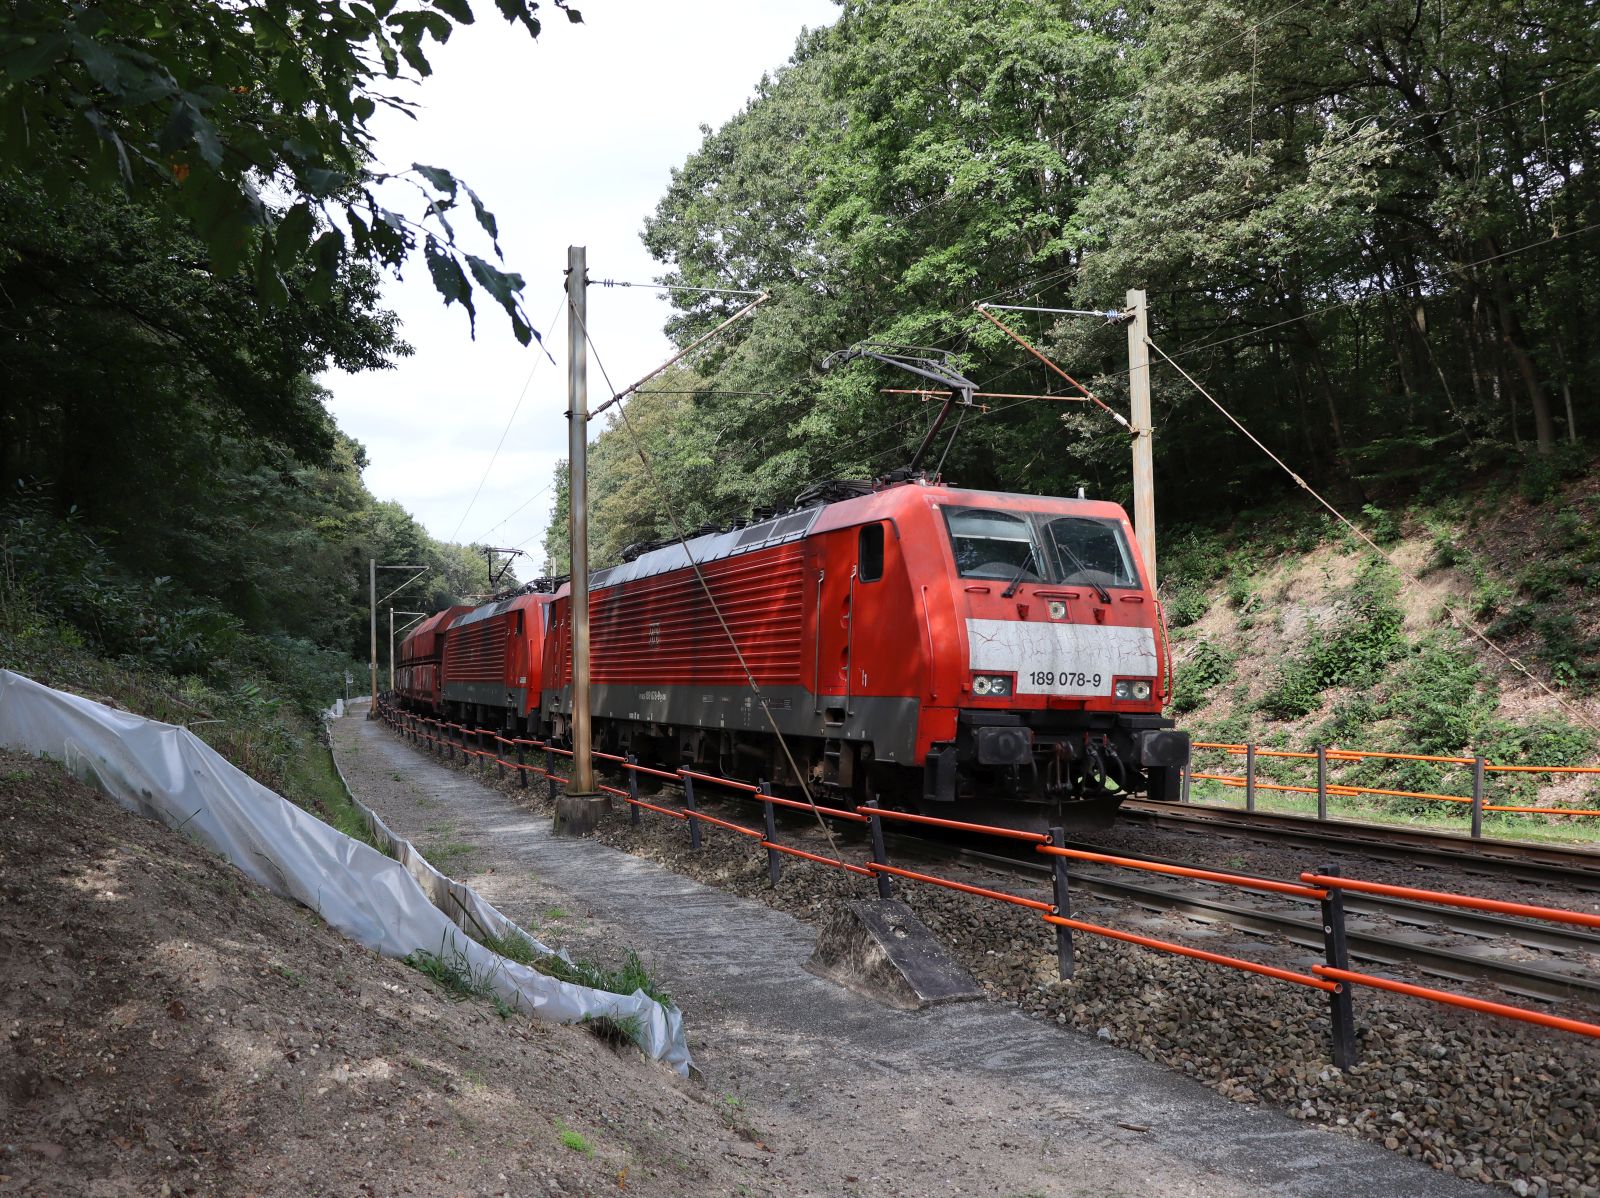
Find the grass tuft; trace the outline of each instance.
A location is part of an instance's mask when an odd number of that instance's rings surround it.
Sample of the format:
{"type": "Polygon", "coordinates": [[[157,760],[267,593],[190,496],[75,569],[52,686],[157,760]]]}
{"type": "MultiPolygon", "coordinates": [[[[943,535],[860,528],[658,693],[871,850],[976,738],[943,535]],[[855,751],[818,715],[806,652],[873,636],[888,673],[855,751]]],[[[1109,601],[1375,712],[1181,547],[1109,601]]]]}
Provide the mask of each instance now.
{"type": "Polygon", "coordinates": [[[569,1149],[587,1156],[593,1156],[593,1146],[582,1134],[567,1127],[558,1120],[556,1125],[561,1143],[569,1149]]]}

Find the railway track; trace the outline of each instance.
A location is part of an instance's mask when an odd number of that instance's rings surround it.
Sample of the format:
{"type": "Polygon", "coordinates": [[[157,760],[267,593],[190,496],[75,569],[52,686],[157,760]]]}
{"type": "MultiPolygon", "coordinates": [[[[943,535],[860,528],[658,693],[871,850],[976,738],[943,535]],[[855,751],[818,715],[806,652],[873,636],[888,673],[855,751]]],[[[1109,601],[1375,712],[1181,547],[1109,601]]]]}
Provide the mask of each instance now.
{"type": "MultiPolygon", "coordinates": [[[[1409,967],[1449,981],[1486,982],[1516,997],[1600,1008],[1600,935],[1555,925],[1395,899],[1346,894],[1347,940],[1352,959],[1392,967],[1409,967]]],[[[1124,811],[1149,825],[1320,850],[1336,856],[1340,851],[1411,864],[1421,861],[1461,872],[1546,882],[1600,893],[1600,853],[1482,841],[1446,834],[1358,825],[1337,826],[1275,813],[1240,813],[1209,807],[1129,801],[1124,811]]],[[[1209,884],[1149,874],[1130,881],[1125,870],[1074,863],[1071,873],[1073,891],[1255,935],[1276,937],[1321,957],[1324,941],[1319,915],[1305,904],[1209,884]]],[[[898,829],[888,833],[892,863],[958,862],[974,869],[1020,877],[1046,892],[1052,868],[1022,848],[1009,855],[956,846],[898,829]]],[[[743,800],[702,790],[701,803],[747,808],[743,800]]],[[[791,831],[810,831],[810,819],[783,817],[791,831]]],[[[1125,853],[1160,865],[1190,864],[1143,854],[1125,853]]],[[[1103,846],[1072,844],[1095,852],[1103,846]]],[[[1213,872],[1246,874],[1212,866],[1213,872]]]]}
{"type": "MultiPolygon", "coordinates": [[[[1346,894],[1348,948],[1354,959],[1394,967],[1410,966],[1432,976],[1458,981],[1491,983],[1508,994],[1549,1002],[1575,1002],[1600,1007],[1600,936],[1558,926],[1406,901],[1346,894]],[[1533,959],[1516,959],[1517,953],[1537,954],[1533,959]]],[[[1074,893],[1135,905],[1150,911],[1172,912],[1203,923],[1226,926],[1248,934],[1280,937],[1321,957],[1324,942],[1320,918],[1310,905],[1169,878],[1129,880],[1123,871],[1073,864],[1070,876],[1074,893]]],[[[904,848],[1022,877],[1048,888],[1050,865],[1014,856],[944,846],[915,836],[896,836],[904,848]]],[[[1185,864],[1141,854],[1140,860],[1176,865],[1185,864]]],[[[1096,850],[1097,845],[1069,845],[1096,850]]]]}
{"type": "Polygon", "coordinates": [[[1462,835],[1409,828],[1329,821],[1259,811],[1252,813],[1195,804],[1178,805],[1127,799],[1121,808],[1124,819],[1147,826],[1209,837],[1222,836],[1261,843],[1331,852],[1357,852],[1367,857],[1410,865],[1432,865],[1479,876],[1551,884],[1600,894],[1600,851],[1475,839],[1462,835]]]}
{"type": "MultiPolygon", "coordinates": [[[[1448,981],[1491,984],[1510,996],[1600,1008],[1600,934],[1464,909],[1349,893],[1345,897],[1348,948],[1354,960],[1394,968],[1410,968],[1448,981]]],[[[1137,816],[1161,827],[1184,826],[1206,836],[1225,834],[1324,851],[1335,857],[1342,851],[1411,864],[1421,861],[1457,871],[1546,882],[1600,892],[1600,854],[1538,846],[1523,846],[1403,829],[1390,841],[1389,830],[1360,824],[1324,833],[1325,826],[1296,817],[1272,815],[1263,823],[1225,818],[1237,813],[1189,807],[1175,813],[1169,805],[1139,803],[1137,816]]],[[[1217,885],[1149,874],[1131,878],[1127,870],[1073,863],[1070,879],[1074,892],[1254,935],[1276,937],[1322,958],[1324,943],[1319,913],[1307,904],[1217,885]]],[[[903,865],[956,862],[981,871],[1023,878],[1047,894],[1052,867],[1022,847],[1006,854],[961,847],[902,829],[886,830],[890,861],[903,865]]],[[[784,815],[792,832],[808,833],[812,825],[809,817],[784,815]]],[[[1193,865],[1144,853],[1121,853],[1161,865],[1193,865]]],[[[703,790],[701,799],[741,805],[741,801],[703,790]]],[[[1105,852],[1101,845],[1070,843],[1069,847],[1105,852]]],[[[1206,866],[1214,872],[1249,876],[1237,870],[1206,866]]]]}

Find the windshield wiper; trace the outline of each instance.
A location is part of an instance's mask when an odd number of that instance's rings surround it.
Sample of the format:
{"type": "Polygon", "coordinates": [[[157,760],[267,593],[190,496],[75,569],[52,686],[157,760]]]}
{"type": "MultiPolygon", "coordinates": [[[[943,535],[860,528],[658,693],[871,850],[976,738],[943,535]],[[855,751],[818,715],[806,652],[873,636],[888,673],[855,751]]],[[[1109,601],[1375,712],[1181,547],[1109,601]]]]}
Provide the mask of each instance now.
{"type": "Polygon", "coordinates": [[[1076,571],[1085,576],[1085,581],[1095,589],[1098,597],[1102,603],[1108,604],[1112,601],[1109,591],[1090,576],[1092,572],[1073,551],[1069,546],[1062,543],[1059,539],[1055,537],[1052,529],[1052,540],[1056,548],[1066,556],[1076,571]]]}
{"type": "Polygon", "coordinates": [[[1003,598],[1010,599],[1022,583],[1024,574],[1030,572],[1030,565],[1034,564],[1034,548],[1030,542],[1027,554],[1017,573],[1002,593],[1003,598]]]}

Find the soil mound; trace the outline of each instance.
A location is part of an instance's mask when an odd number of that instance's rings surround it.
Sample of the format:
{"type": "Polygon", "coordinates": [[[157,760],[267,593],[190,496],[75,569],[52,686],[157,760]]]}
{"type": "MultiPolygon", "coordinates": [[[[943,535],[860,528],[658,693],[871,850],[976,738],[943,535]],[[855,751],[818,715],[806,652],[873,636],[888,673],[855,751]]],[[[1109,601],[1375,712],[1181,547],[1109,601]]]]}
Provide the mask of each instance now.
{"type": "Polygon", "coordinates": [[[581,1029],[499,1016],[485,1002],[456,1002],[404,963],[378,958],[338,936],[311,911],[273,897],[204,849],[154,823],[131,816],[49,763],[0,752],[0,1173],[0,1192],[35,1195],[282,1194],[694,1194],[768,1188],[757,1148],[728,1126],[710,1098],[627,1048],[615,1049],[581,1029]]]}

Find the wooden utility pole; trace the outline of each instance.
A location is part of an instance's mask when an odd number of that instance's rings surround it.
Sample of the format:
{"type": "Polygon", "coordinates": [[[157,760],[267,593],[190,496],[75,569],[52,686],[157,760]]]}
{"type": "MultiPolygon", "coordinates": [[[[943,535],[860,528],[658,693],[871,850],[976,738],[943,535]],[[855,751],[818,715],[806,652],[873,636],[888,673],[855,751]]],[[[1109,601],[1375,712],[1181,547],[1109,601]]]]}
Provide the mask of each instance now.
{"type": "Polygon", "coordinates": [[[1153,471],[1153,434],[1150,383],[1146,294],[1143,290],[1130,290],[1127,294],[1127,305],[1132,317],[1128,324],[1128,342],[1133,464],[1134,523],[1136,536],[1153,591],[1157,584],[1157,576],[1153,471]]]}
{"type": "Polygon", "coordinates": [[[584,835],[593,830],[599,815],[610,803],[595,788],[592,749],[592,720],[590,702],[590,647],[587,524],[587,438],[588,408],[586,370],[586,248],[570,246],[567,280],[569,341],[569,496],[571,683],[571,729],[573,753],[571,779],[556,805],[553,827],[555,834],[584,835]]]}
{"type": "Polygon", "coordinates": [[[370,698],[368,719],[376,718],[378,703],[377,625],[376,616],[377,607],[376,586],[377,562],[372,557],[369,561],[369,609],[370,651],[370,698]]]}

